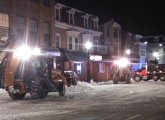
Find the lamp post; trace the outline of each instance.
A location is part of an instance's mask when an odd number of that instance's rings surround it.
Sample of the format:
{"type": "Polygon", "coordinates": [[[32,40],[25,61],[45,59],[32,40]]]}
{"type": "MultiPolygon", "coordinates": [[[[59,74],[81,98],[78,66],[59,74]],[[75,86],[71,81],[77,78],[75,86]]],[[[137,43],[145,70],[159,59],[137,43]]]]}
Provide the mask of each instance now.
{"type": "Polygon", "coordinates": [[[89,41],[88,40],[85,44],[85,49],[86,47],[88,55],[87,68],[87,82],[91,83],[90,82],[90,61],[89,50],[91,49],[92,45],[93,44],[89,41]]]}

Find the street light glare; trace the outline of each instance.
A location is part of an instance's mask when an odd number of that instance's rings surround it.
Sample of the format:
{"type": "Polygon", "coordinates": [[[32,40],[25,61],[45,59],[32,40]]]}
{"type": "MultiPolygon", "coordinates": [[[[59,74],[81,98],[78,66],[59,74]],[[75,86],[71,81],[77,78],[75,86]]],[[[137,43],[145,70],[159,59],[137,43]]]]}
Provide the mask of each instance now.
{"type": "Polygon", "coordinates": [[[128,55],[131,53],[130,49],[128,49],[124,52],[128,55]]]}
{"type": "Polygon", "coordinates": [[[88,50],[92,47],[92,43],[89,41],[87,41],[85,45],[86,49],[88,50]]]}
{"type": "Polygon", "coordinates": [[[161,47],[162,45],[160,42],[159,46],[161,47]]]}
{"type": "Polygon", "coordinates": [[[157,58],[159,56],[158,53],[159,52],[155,52],[154,51],[153,56],[157,58]]]}
{"type": "Polygon", "coordinates": [[[145,43],[144,41],[144,44],[148,44],[147,40],[145,43]]]}

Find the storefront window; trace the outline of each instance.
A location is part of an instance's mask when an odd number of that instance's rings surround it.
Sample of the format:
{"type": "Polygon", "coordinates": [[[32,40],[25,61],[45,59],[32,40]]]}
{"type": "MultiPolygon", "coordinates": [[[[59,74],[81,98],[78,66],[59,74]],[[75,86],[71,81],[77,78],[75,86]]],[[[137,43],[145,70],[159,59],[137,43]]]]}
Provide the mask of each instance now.
{"type": "Polygon", "coordinates": [[[103,63],[99,63],[99,73],[104,73],[105,71],[105,64],[103,63]]]}

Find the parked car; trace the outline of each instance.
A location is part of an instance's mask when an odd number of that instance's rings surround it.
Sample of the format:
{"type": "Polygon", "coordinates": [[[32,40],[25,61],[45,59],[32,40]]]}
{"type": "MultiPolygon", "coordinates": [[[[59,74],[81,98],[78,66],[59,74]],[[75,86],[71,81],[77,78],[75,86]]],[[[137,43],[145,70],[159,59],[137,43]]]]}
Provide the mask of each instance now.
{"type": "Polygon", "coordinates": [[[79,78],[74,71],[64,71],[64,76],[66,77],[68,86],[75,85],[77,85],[77,83],[79,80],[79,78]]]}

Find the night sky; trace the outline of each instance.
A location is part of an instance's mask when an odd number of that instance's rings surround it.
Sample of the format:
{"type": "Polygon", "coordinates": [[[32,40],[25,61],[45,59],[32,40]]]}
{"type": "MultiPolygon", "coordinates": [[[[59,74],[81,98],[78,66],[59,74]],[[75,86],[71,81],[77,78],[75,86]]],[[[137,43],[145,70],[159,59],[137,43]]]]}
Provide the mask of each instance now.
{"type": "Polygon", "coordinates": [[[100,18],[100,24],[101,24],[110,20],[110,19],[114,19],[116,21],[121,25],[124,30],[134,33],[139,34],[146,36],[155,35],[165,35],[165,5],[162,1],[164,0],[159,1],[161,0],[155,0],[155,3],[150,0],[55,0],[61,3],[69,6],[83,11],[97,16],[100,18]]]}

